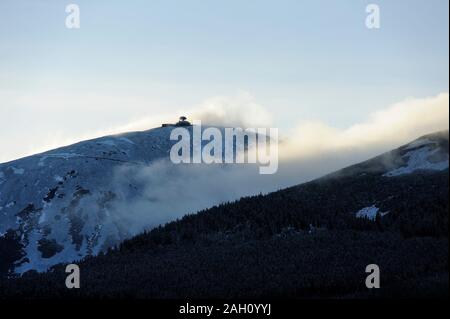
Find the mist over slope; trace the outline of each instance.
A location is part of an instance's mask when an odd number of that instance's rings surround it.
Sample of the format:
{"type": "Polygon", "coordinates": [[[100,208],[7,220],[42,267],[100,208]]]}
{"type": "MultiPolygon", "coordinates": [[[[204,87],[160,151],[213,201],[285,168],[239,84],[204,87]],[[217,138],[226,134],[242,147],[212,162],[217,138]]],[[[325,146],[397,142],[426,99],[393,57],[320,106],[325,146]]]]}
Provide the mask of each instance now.
{"type": "MultiPolygon", "coordinates": [[[[144,230],[221,203],[260,193],[266,193],[307,180],[327,172],[321,165],[312,165],[307,162],[281,162],[279,172],[273,175],[260,175],[256,165],[175,165],[167,159],[173,142],[169,137],[172,128],[166,127],[90,140],[0,165],[0,251],[2,272],[16,272],[21,273],[31,270],[43,271],[53,265],[97,254],[144,230]]],[[[384,174],[399,175],[421,169],[440,170],[448,168],[448,132],[422,138],[379,159],[372,160],[379,169],[390,169],[384,174]]]]}
{"type": "MultiPolygon", "coordinates": [[[[173,127],[161,127],[145,131],[109,136],[82,142],[0,165],[0,273],[14,272],[21,273],[31,270],[44,271],[54,264],[79,259],[89,255],[95,255],[142,231],[182,216],[220,203],[256,193],[259,187],[251,178],[236,188],[233,184],[243,175],[258,176],[258,167],[250,165],[241,166],[173,164],[169,158],[171,147],[177,142],[169,140],[173,127]]],[[[192,133],[193,126],[188,126],[188,131],[192,133]]],[[[265,184],[266,190],[271,190],[271,186],[265,184]]],[[[231,146],[236,150],[237,141],[231,146]]]]}
{"type": "Polygon", "coordinates": [[[268,194],[243,198],[238,201],[204,210],[125,241],[115,249],[95,257],[90,257],[78,263],[82,271],[83,289],[69,291],[64,287],[65,278],[64,265],[57,265],[49,272],[40,275],[29,273],[20,279],[3,281],[3,296],[112,297],[177,298],[320,297],[439,297],[448,296],[448,231],[449,223],[448,181],[448,131],[424,136],[408,144],[367,161],[343,169],[313,181],[268,194]],[[375,263],[381,268],[383,289],[368,290],[364,283],[366,265],[375,263]]]}

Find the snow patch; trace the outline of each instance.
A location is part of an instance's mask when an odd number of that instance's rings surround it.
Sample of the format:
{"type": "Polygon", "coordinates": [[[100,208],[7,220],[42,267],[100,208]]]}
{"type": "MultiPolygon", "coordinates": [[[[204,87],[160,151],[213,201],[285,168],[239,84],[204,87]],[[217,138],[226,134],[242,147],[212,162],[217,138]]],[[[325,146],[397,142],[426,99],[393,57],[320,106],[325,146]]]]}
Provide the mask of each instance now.
{"type": "Polygon", "coordinates": [[[10,202],[4,207],[8,208],[12,207],[16,204],[13,200],[13,202],[10,202]]]}
{"type": "Polygon", "coordinates": [[[44,210],[39,219],[38,223],[41,224],[45,222],[46,222],[47,218],[47,215],[45,210],[44,210]]]}
{"type": "Polygon", "coordinates": [[[23,168],[10,167],[13,171],[14,174],[19,175],[23,175],[25,171],[23,168]]]}
{"type": "Polygon", "coordinates": [[[121,138],[117,138],[120,140],[127,143],[135,145],[136,144],[127,138],[125,137],[119,137],[121,138]]]}
{"type": "Polygon", "coordinates": [[[99,144],[111,146],[116,146],[115,142],[112,140],[104,140],[106,141],[102,141],[98,142],[99,144]]]}
{"type": "Polygon", "coordinates": [[[41,156],[38,165],[39,166],[41,167],[45,165],[45,160],[48,158],[58,158],[68,160],[69,158],[78,157],[82,157],[85,155],[73,153],[54,153],[52,154],[48,154],[41,156]]]}
{"type": "Polygon", "coordinates": [[[434,142],[428,139],[420,139],[415,141],[414,141],[408,145],[405,149],[407,150],[417,148],[421,146],[429,145],[432,144],[436,144],[436,142],[434,142]]]}
{"type": "Polygon", "coordinates": [[[417,170],[436,170],[441,171],[446,169],[449,167],[449,163],[448,159],[440,162],[433,163],[427,160],[430,156],[439,151],[439,149],[432,150],[428,147],[424,147],[408,152],[401,157],[408,157],[407,165],[393,170],[388,172],[383,175],[388,177],[397,176],[405,174],[409,174],[417,170]]]}
{"type": "Polygon", "coordinates": [[[370,220],[375,221],[378,214],[380,214],[381,217],[385,216],[388,212],[379,212],[379,208],[378,208],[374,205],[372,206],[363,208],[356,213],[356,217],[359,218],[366,218],[370,220]]]}

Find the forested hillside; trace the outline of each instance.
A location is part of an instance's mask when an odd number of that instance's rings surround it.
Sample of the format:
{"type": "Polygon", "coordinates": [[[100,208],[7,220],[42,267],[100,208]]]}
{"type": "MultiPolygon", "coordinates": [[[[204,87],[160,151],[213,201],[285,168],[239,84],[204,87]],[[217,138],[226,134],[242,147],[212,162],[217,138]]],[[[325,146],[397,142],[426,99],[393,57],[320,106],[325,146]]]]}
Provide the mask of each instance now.
{"type": "MultiPolygon", "coordinates": [[[[419,169],[400,174],[389,173],[404,167],[413,156],[411,147],[398,150],[401,157],[408,153],[407,160],[388,168],[375,165],[379,160],[360,164],[311,182],[265,195],[244,198],[236,202],[213,207],[141,234],[96,257],[89,257],[79,262],[82,288],[70,290],[65,287],[64,265],[58,265],[42,275],[30,271],[19,278],[3,279],[1,293],[5,297],[83,297],[200,298],[273,297],[334,298],[359,297],[419,297],[448,296],[448,257],[449,175],[448,168],[439,170],[419,169]],[[365,285],[365,267],[369,264],[378,264],[381,272],[381,289],[368,290],[365,285]]],[[[418,151],[423,146],[417,145],[413,150],[418,151]]]]}

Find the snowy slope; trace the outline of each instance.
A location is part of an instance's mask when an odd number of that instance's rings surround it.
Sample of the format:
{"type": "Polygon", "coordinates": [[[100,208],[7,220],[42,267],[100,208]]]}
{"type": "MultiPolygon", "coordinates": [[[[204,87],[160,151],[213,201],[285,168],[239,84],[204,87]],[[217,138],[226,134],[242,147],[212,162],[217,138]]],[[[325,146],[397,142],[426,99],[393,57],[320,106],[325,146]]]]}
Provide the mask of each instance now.
{"type": "MultiPolygon", "coordinates": [[[[132,212],[123,205],[117,205],[122,202],[155,201],[144,190],[138,179],[126,178],[117,179],[117,172],[128,173],[127,167],[138,168],[147,166],[161,160],[167,160],[173,143],[170,139],[171,126],[144,131],[105,137],[87,141],[6,163],[0,164],[0,272],[7,270],[23,273],[29,270],[43,271],[55,264],[79,259],[89,255],[94,255],[151,226],[156,226],[149,222],[160,212],[145,208],[142,213],[148,215],[145,219],[135,217],[132,212]],[[140,224],[135,222],[146,220],[140,224]]],[[[429,172],[448,169],[448,131],[425,136],[406,145],[368,161],[347,168],[325,177],[334,176],[340,178],[346,175],[361,176],[372,174],[388,179],[399,177],[417,172],[429,172]]],[[[368,203],[360,208],[360,212],[353,212],[357,217],[373,219],[378,213],[378,203],[368,203]]],[[[158,174],[157,166],[153,173],[158,174]]]]}
{"type": "Polygon", "coordinates": [[[449,131],[442,131],[421,137],[405,145],[364,162],[348,167],[324,177],[362,176],[368,174],[389,178],[402,176],[419,172],[433,172],[445,170],[449,168],[449,131]]]}
{"type": "MultiPolygon", "coordinates": [[[[134,132],[90,140],[10,162],[0,164],[0,273],[6,270],[23,273],[29,270],[43,271],[58,263],[81,259],[88,255],[94,255],[116,245],[130,236],[169,220],[182,211],[176,211],[170,216],[162,215],[158,200],[153,197],[155,193],[168,192],[164,189],[158,189],[158,182],[165,176],[171,177],[182,169],[169,161],[170,149],[177,142],[169,140],[173,127],[168,126],[141,132],[134,132]],[[139,173],[150,171],[153,176],[140,176],[139,173]],[[137,203],[141,205],[138,209],[131,209],[137,203]],[[152,187],[155,191],[149,194],[148,187],[152,187]]],[[[177,194],[164,194],[164,200],[176,202],[177,194]]],[[[178,210],[165,202],[170,209],[178,210]]],[[[192,135],[192,125],[188,129],[192,135]]],[[[234,143],[232,152],[237,149],[234,143]]]]}
{"type": "Polygon", "coordinates": [[[389,177],[402,175],[406,174],[410,174],[418,170],[435,170],[439,171],[448,169],[449,165],[448,153],[443,152],[443,149],[439,147],[438,141],[427,139],[429,138],[422,138],[411,143],[404,148],[407,152],[401,155],[401,157],[405,164],[388,172],[383,175],[389,177]]]}
{"type": "MultiPolygon", "coordinates": [[[[132,198],[139,195],[138,185],[118,185],[114,178],[117,167],[128,165],[134,166],[147,165],[159,159],[167,158],[172,144],[170,136],[171,127],[145,131],[105,137],[87,141],[7,163],[0,164],[0,239],[13,240],[21,249],[22,258],[15,261],[15,271],[21,273],[31,269],[41,271],[59,262],[73,260],[92,254],[96,254],[101,250],[116,244],[131,234],[127,226],[126,214],[116,212],[113,203],[121,197],[132,198]]],[[[12,257],[10,252],[7,256],[0,256],[0,262],[12,257]]]]}

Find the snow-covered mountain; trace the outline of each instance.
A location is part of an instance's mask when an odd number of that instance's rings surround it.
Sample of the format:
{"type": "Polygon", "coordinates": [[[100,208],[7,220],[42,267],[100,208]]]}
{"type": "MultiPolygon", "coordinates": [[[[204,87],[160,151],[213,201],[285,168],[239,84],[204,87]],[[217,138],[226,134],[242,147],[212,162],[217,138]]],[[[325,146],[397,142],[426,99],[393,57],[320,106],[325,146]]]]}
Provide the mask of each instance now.
{"type": "MultiPolygon", "coordinates": [[[[381,297],[413,297],[448,296],[448,183],[448,131],[425,136],[413,142],[369,160],[343,169],[318,179],[263,195],[259,194],[197,212],[123,241],[118,248],[103,255],[76,262],[83,271],[83,289],[67,289],[64,284],[66,276],[64,263],[53,267],[47,272],[39,274],[29,273],[19,278],[0,279],[0,297],[61,298],[178,298],[280,298],[381,297]],[[364,283],[366,266],[375,263],[382,270],[382,289],[368,290],[364,283]]],[[[216,195],[217,174],[209,174],[206,185],[212,189],[206,197],[216,195]]],[[[76,251],[76,243],[69,237],[68,246],[76,251]]],[[[0,240],[0,253],[6,244],[0,240]]]]}
{"type": "MultiPolygon", "coordinates": [[[[141,132],[134,132],[120,135],[104,137],[87,141],[6,163],[0,165],[0,273],[11,272],[23,273],[29,270],[43,271],[56,264],[80,259],[88,255],[94,255],[155,224],[147,223],[160,212],[145,209],[142,214],[150,215],[136,223],[136,218],[126,205],[118,205],[118,203],[140,201],[145,195],[138,178],[132,178],[126,175],[131,171],[123,168],[149,167],[149,165],[168,158],[171,147],[175,142],[170,140],[171,127],[163,127],[141,132]]],[[[406,145],[368,161],[342,170],[328,176],[342,177],[346,175],[356,176],[370,174],[391,178],[424,170],[448,170],[448,131],[422,137],[406,145]]],[[[357,217],[375,218],[378,212],[377,203],[369,203],[356,213],[357,217]]],[[[145,198],[149,202],[155,199],[145,198]]]]}
{"type": "Polygon", "coordinates": [[[115,180],[115,173],[118,167],[147,165],[157,160],[167,158],[174,142],[170,140],[171,126],[151,130],[104,137],[87,141],[6,163],[0,165],[0,241],[9,246],[19,248],[18,252],[3,253],[0,259],[4,269],[7,263],[12,263],[16,272],[21,273],[31,269],[44,270],[57,263],[81,258],[87,255],[94,254],[117,243],[131,235],[127,225],[127,217],[124,213],[119,214],[111,203],[123,197],[130,199],[139,194],[139,185],[118,185],[119,181],[115,180]]]}

